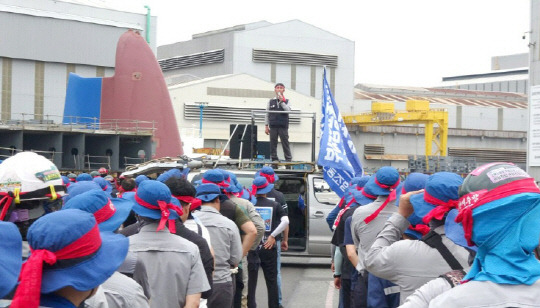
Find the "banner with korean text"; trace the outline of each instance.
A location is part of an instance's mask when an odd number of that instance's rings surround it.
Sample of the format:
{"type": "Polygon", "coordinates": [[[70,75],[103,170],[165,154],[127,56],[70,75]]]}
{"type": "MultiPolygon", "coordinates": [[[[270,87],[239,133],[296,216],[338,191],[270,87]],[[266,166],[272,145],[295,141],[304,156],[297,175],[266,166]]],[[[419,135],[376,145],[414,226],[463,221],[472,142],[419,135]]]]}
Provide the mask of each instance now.
{"type": "Polygon", "coordinates": [[[346,126],[331,92],[326,76],[326,70],[324,70],[323,79],[322,112],[322,117],[321,121],[322,129],[319,154],[318,159],[318,164],[323,167],[324,178],[332,190],[341,197],[345,194],[351,179],[355,176],[360,176],[364,173],[354,145],[351,139],[346,126]]]}

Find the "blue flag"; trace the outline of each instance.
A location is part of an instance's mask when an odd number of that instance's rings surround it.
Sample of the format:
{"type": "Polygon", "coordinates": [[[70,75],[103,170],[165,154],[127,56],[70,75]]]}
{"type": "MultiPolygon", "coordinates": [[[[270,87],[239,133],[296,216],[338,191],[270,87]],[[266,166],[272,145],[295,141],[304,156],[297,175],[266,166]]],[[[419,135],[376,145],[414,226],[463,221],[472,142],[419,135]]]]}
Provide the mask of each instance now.
{"type": "Polygon", "coordinates": [[[355,176],[360,176],[364,173],[354,145],[351,139],[345,124],[333,97],[328,83],[326,77],[326,70],[324,70],[323,81],[322,112],[322,121],[321,119],[322,130],[319,155],[318,158],[318,164],[323,166],[324,179],[334,191],[341,197],[345,194],[351,179],[355,176]]]}

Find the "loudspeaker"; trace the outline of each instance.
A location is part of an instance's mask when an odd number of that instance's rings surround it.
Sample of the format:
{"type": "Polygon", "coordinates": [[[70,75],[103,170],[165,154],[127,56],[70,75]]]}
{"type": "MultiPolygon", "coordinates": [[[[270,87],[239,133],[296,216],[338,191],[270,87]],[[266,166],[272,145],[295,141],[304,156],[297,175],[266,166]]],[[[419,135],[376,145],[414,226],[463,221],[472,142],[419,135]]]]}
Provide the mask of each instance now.
{"type": "Polygon", "coordinates": [[[240,159],[240,146],[242,142],[243,142],[241,155],[242,159],[256,158],[257,152],[257,126],[247,125],[243,124],[238,126],[233,135],[233,132],[236,126],[235,124],[230,124],[230,134],[231,138],[230,147],[230,155],[229,155],[231,159],[240,159]],[[251,138],[253,132],[253,145],[251,138]],[[250,156],[252,150],[253,157],[250,156]]]}

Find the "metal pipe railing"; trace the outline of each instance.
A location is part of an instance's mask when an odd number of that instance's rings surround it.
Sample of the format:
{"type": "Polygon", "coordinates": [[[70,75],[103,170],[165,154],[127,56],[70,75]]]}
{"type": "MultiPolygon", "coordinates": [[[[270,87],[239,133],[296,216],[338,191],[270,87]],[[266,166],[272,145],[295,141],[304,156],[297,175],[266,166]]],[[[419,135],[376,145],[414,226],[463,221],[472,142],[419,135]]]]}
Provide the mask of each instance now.
{"type": "MultiPolygon", "coordinates": [[[[270,113],[283,114],[292,114],[297,115],[301,118],[312,118],[312,157],[312,161],[315,162],[315,153],[316,131],[316,112],[288,111],[283,111],[261,110],[251,110],[251,123],[253,128],[255,127],[255,114],[266,114],[270,113]]],[[[254,135],[255,131],[252,128],[251,133],[251,144],[254,145],[254,135]]],[[[253,145],[250,150],[250,158],[253,159],[253,145]]]]}
{"type": "Polygon", "coordinates": [[[112,130],[117,133],[121,131],[144,132],[153,132],[157,129],[155,121],[149,121],[126,119],[110,119],[101,121],[96,117],[65,116],[44,114],[18,113],[0,113],[0,125],[15,126],[22,129],[31,128],[40,128],[44,130],[51,130],[57,128],[66,128],[72,131],[76,129],[112,130]]]}

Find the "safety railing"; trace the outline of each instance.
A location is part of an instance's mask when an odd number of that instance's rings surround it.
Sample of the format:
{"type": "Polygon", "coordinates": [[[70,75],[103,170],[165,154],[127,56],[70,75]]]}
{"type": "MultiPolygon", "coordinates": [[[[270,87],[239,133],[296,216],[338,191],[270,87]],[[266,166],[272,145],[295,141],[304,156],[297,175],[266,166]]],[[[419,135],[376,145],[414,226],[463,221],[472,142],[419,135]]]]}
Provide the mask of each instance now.
{"type": "Polygon", "coordinates": [[[0,126],[7,126],[11,128],[30,129],[52,130],[59,129],[69,130],[69,131],[85,129],[98,130],[107,130],[117,132],[128,132],[144,134],[153,134],[156,129],[156,121],[146,121],[127,119],[113,119],[101,120],[96,117],[89,117],[67,116],[20,113],[0,113],[0,126]]]}
{"type": "Polygon", "coordinates": [[[124,156],[124,164],[127,168],[127,166],[131,166],[139,164],[146,162],[146,158],[134,157],[130,157],[124,156]]]}
{"type": "MultiPolygon", "coordinates": [[[[263,114],[263,115],[272,113],[277,114],[287,114],[291,115],[292,114],[297,116],[301,118],[312,118],[312,141],[311,158],[314,163],[315,159],[315,155],[316,135],[316,129],[317,125],[316,120],[316,112],[287,111],[283,111],[263,110],[253,110],[251,113],[251,124],[253,128],[255,125],[255,118],[257,114],[263,114]]],[[[252,129],[251,140],[251,144],[253,144],[255,136],[254,137],[254,132],[252,129]]],[[[250,157],[253,157],[252,148],[250,157]]]]}
{"type": "Polygon", "coordinates": [[[98,168],[105,167],[109,170],[111,169],[111,157],[109,156],[96,156],[88,155],[88,154],[84,156],[84,167],[90,171],[93,170],[97,170],[98,168]]]}

